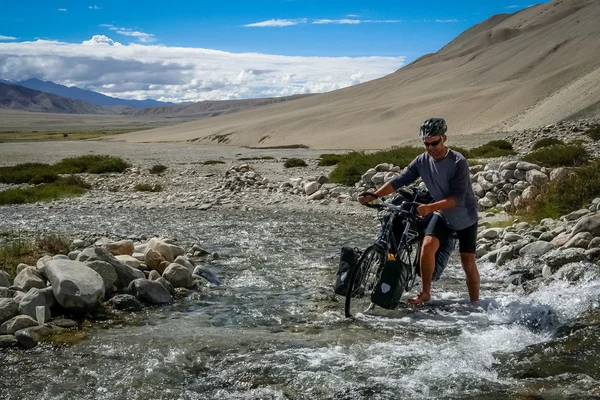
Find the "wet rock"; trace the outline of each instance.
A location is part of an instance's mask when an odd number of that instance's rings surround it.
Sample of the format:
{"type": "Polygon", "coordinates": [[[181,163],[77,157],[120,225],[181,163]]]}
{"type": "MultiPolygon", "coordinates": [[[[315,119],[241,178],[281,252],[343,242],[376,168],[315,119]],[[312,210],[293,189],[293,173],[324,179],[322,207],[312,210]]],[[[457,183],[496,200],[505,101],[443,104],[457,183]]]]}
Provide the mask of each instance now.
{"type": "Polygon", "coordinates": [[[14,335],[0,335],[0,349],[3,349],[10,348],[18,346],[18,342],[14,335]]]}
{"type": "Polygon", "coordinates": [[[174,262],[174,263],[185,266],[190,272],[191,273],[193,272],[195,267],[187,257],[180,255],[178,256],[177,256],[174,262]]]}
{"type": "Polygon", "coordinates": [[[0,327],[0,335],[13,334],[19,330],[35,326],[39,326],[38,325],[37,321],[31,317],[26,315],[18,315],[7,321],[3,323],[0,327]]]}
{"type": "Polygon", "coordinates": [[[172,302],[172,297],[168,290],[158,281],[152,281],[144,279],[136,279],[130,283],[128,290],[131,294],[138,298],[140,301],[152,304],[168,304],[172,302]]]}
{"type": "Polygon", "coordinates": [[[39,342],[41,340],[49,336],[53,333],[53,329],[45,325],[40,326],[36,326],[23,329],[15,332],[14,336],[22,347],[26,349],[30,349],[36,346],[39,342]]]}
{"type": "Polygon", "coordinates": [[[175,294],[175,290],[172,284],[165,279],[164,277],[161,277],[155,281],[159,283],[160,283],[172,296],[175,294]]]}
{"type": "Polygon", "coordinates": [[[519,251],[519,255],[523,257],[525,256],[534,257],[538,257],[556,248],[552,243],[541,241],[536,241],[525,246],[519,251]]]}
{"type": "Polygon", "coordinates": [[[115,309],[126,311],[138,311],[142,309],[142,303],[134,295],[128,294],[120,294],[113,297],[109,300],[109,303],[112,304],[115,309]]]}
{"type": "Polygon", "coordinates": [[[172,284],[174,288],[180,288],[178,287],[188,288],[191,286],[192,280],[192,274],[188,268],[184,266],[175,263],[171,263],[165,270],[163,274],[163,277],[172,284]]]}
{"type": "Polygon", "coordinates": [[[570,263],[563,266],[554,274],[555,279],[560,280],[566,280],[570,282],[575,282],[580,280],[587,272],[591,272],[597,274],[600,267],[595,264],[588,262],[573,262],[575,263],[570,263]]]}
{"type": "Polygon", "coordinates": [[[70,319],[56,319],[51,321],[48,325],[52,327],[56,327],[64,329],[77,329],[79,328],[79,324],[75,321],[70,319]]]}
{"type": "Polygon", "coordinates": [[[564,265],[571,263],[583,261],[587,261],[587,258],[582,252],[575,249],[556,249],[547,253],[540,257],[540,260],[551,268],[553,273],[560,269],[564,265]]]}

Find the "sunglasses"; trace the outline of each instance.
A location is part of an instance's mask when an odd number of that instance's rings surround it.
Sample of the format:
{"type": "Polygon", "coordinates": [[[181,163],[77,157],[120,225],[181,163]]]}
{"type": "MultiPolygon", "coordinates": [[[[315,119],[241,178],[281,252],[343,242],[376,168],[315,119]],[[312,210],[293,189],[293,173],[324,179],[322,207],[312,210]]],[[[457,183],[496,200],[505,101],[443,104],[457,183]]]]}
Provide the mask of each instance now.
{"type": "Polygon", "coordinates": [[[434,147],[438,145],[442,140],[441,136],[437,141],[429,142],[423,142],[425,147],[434,147]]]}

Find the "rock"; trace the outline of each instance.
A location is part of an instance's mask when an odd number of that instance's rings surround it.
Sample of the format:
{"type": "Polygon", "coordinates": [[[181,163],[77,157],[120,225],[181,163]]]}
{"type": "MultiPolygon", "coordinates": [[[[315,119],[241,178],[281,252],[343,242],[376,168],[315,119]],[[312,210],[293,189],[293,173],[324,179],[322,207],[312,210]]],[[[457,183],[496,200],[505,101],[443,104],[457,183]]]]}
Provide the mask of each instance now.
{"type": "Polygon", "coordinates": [[[587,215],[582,217],[577,223],[574,227],[572,233],[573,236],[580,232],[589,232],[592,236],[596,237],[600,237],[600,213],[596,212],[597,213],[587,215]]]}
{"type": "Polygon", "coordinates": [[[586,215],[591,213],[591,211],[587,209],[582,209],[571,212],[567,215],[563,216],[566,221],[573,221],[577,220],[586,215]]]}
{"type": "Polygon", "coordinates": [[[40,326],[36,326],[23,329],[18,331],[14,334],[16,338],[20,345],[26,349],[30,349],[36,346],[40,340],[51,335],[53,333],[53,329],[45,325],[40,326]]]}
{"type": "Polygon", "coordinates": [[[172,296],[166,288],[158,281],[151,281],[144,279],[136,279],[130,283],[128,290],[132,294],[136,296],[140,301],[152,304],[168,304],[172,302],[172,296]]]}
{"type": "Polygon", "coordinates": [[[5,287],[3,288],[7,288],[11,286],[8,275],[2,270],[0,268],[0,288],[5,287]]]}
{"type": "Polygon", "coordinates": [[[161,277],[160,273],[157,272],[159,271],[153,270],[152,270],[149,272],[148,279],[153,281],[157,280],[161,277]]]}
{"type": "Polygon", "coordinates": [[[71,260],[76,260],[78,256],[81,252],[80,250],[75,250],[68,253],[68,258],[71,260]]]}
{"type": "Polygon", "coordinates": [[[54,260],[49,262],[46,268],[46,273],[51,284],[53,292],[57,302],[64,308],[73,312],[85,312],[93,310],[99,306],[105,295],[105,286],[104,281],[98,273],[80,262],[68,260],[54,260]]]}
{"type": "Polygon", "coordinates": [[[132,240],[120,240],[122,241],[113,242],[105,244],[104,247],[106,247],[109,252],[115,256],[122,255],[126,255],[131,256],[134,251],[134,246],[132,240]]]}
{"type": "Polygon", "coordinates": [[[0,335],[0,349],[3,349],[15,347],[19,344],[16,338],[12,335],[0,335]]]}
{"type": "Polygon", "coordinates": [[[526,204],[533,202],[540,193],[540,189],[536,186],[531,185],[522,191],[521,197],[526,204]]]}
{"type": "Polygon", "coordinates": [[[535,169],[532,169],[527,171],[526,176],[526,181],[530,183],[533,186],[540,188],[544,187],[548,182],[549,181],[549,177],[545,174],[535,169]]]}
{"type": "Polygon", "coordinates": [[[51,319],[51,314],[50,309],[55,305],[56,301],[53,294],[52,288],[38,289],[32,287],[21,300],[19,304],[19,312],[24,315],[30,316],[32,318],[37,319],[36,307],[44,307],[44,323],[51,319]]]}
{"type": "Polygon", "coordinates": [[[193,273],[195,267],[194,266],[187,257],[181,255],[177,257],[176,258],[174,262],[174,263],[185,266],[187,268],[190,270],[190,273],[193,273]]]}
{"type": "Polygon", "coordinates": [[[564,265],[570,263],[583,261],[587,261],[586,257],[581,251],[574,249],[555,249],[547,253],[540,257],[540,260],[551,268],[553,273],[559,269],[564,265]]]}
{"type": "MultiPolygon", "coordinates": [[[[152,249],[158,252],[163,258],[165,260],[169,262],[174,262],[174,257],[172,247],[159,238],[151,238],[148,243],[147,249],[152,249]]],[[[151,268],[147,261],[146,259],[146,265],[151,268]]]]}
{"type": "Polygon", "coordinates": [[[105,293],[111,293],[113,286],[117,283],[118,277],[114,267],[109,263],[104,261],[96,260],[94,261],[88,261],[84,263],[87,267],[97,272],[102,278],[104,282],[105,288],[105,293]]]}
{"type": "MultiPolygon", "coordinates": [[[[130,294],[120,294],[110,298],[109,303],[116,309],[126,311],[138,311],[142,309],[142,303],[134,296],[130,294]]],[[[133,282],[129,285],[135,285],[133,282]]]]}
{"type": "Polygon", "coordinates": [[[527,171],[535,169],[536,170],[541,170],[541,167],[535,164],[527,162],[521,161],[517,163],[516,168],[516,169],[523,170],[527,171]]]}
{"type": "Polygon", "coordinates": [[[538,257],[556,248],[552,243],[541,241],[536,241],[525,246],[518,252],[521,257],[527,256],[532,257],[538,257]]]}
{"type": "Polygon", "coordinates": [[[0,301],[0,324],[1,324],[9,320],[18,315],[19,311],[18,305],[11,299],[6,299],[2,298],[0,301]]]}
{"type": "Polygon", "coordinates": [[[478,239],[482,239],[482,238],[491,240],[499,238],[504,232],[504,229],[500,228],[489,228],[482,231],[478,234],[478,239]]]}
{"type": "Polygon", "coordinates": [[[561,247],[565,245],[563,244],[566,244],[570,237],[570,234],[564,233],[562,233],[553,238],[551,242],[551,243],[558,247],[561,247]]]}
{"type": "Polygon", "coordinates": [[[116,255],[117,260],[130,267],[135,269],[139,269],[141,264],[139,260],[135,258],[130,255],[116,255]]]}
{"type": "Polygon", "coordinates": [[[496,264],[500,266],[504,264],[508,261],[512,259],[513,255],[513,246],[509,245],[505,246],[504,246],[498,251],[496,259],[496,264]]]}
{"type": "Polygon", "coordinates": [[[194,270],[193,274],[201,277],[210,283],[216,285],[220,285],[221,281],[213,271],[207,268],[201,267],[203,266],[198,265],[194,270]]]}
{"type": "Polygon", "coordinates": [[[542,241],[550,242],[554,239],[555,235],[551,232],[544,232],[537,238],[542,241]]]}
{"type": "Polygon", "coordinates": [[[551,267],[547,265],[544,265],[543,269],[542,267],[542,277],[547,279],[551,277],[553,272],[551,267]]]}
{"type": "Polygon", "coordinates": [[[523,236],[515,233],[513,232],[506,232],[503,237],[503,240],[510,243],[518,241],[523,239],[523,236]]]}
{"type": "Polygon", "coordinates": [[[569,263],[561,267],[555,274],[555,278],[558,280],[567,280],[571,282],[579,281],[583,277],[587,271],[593,271],[597,273],[599,269],[598,265],[588,262],[576,262],[572,263],[569,263]]]}
{"type": "Polygon", "coordinates": [[[11,290],[7,287],[0,287],[0,298],[12,298],[15,292],[11,290]]]}
{"type": "Polygon", "coordinates": [[[182,287],[187,288],[191,287],[192,281],[192,273],[189,269],[184,266],[175,263],[171,263],[166,269],[163,274],[163,276],[166,280],[172,284],[174,288],[182,287]]]}
{"type": "Polygon", "coordinates": [[[320,186],[318,182],[312,181],[313,182],[309,182],[304,185],[304,191],[307,196],[309,196],[316,192],[319,188],[320,186]]]}
{"type": "Polygon", "coordinates": [[[3,323],[0,327],[0,334],[4,335],[5,334],[13,334],[19,330],[27,328],[34,326],[38,326],[37,321],[31,317],[27,315],[18,315],[7,321],[3,323]]]}
{"type": "Polygon", "coordinates": [[[588,249],[591,249],[600,248],[600,237],[596,237],[592,239],[588,245],[588,249]]]}
{"type": "Polygon", "coordinates": [[[151,269],[156,270],[160,273],[164,272],[164,269],[160,269],[161,263],[165,262],[165,260],[161,254],[157,251],[151,248],[147,248],[144,254],[144,261],[147,266],[151,269]]]}
{"type": "Polygon", "coordinates": [[[72,243],[72,246],[78,249],[85,247],[85,242],[83,240],[79,239],[75,239],[72,243]]]}
{"type": "Polygon", "coordinates": [[[27,291],[32,288],[37,288],[41,289],[46,287],[45,280],[44,282],[43,276],[37,268],[32,267],[28,267],[23,270],[15,277],[14,281],[14,285],[21,287],[23,290],[27,291]]]}
{"type": "Polygon", "coordinates": [[[64,329],[77,329],[79,328],[79,324],[75,321],[70,319],[60,318],[62,319],[56,319],[51,321],[48,325],[64,329]]]}
{"type": "Polygon", "coordinates": [[[593,236],[588,232],[579,232],[571,237],[564,245],[563,247],[568,248],[573,248],[573,247],[586,249],[593,238],[593,236]]]}
{"type": "Polygon", "coordinates": [[[172,296],[175,294],[175,290],[172,284],[165,279],[164,277],[161,277],[155,281],[161,284],[162,284],[172,296]]]}

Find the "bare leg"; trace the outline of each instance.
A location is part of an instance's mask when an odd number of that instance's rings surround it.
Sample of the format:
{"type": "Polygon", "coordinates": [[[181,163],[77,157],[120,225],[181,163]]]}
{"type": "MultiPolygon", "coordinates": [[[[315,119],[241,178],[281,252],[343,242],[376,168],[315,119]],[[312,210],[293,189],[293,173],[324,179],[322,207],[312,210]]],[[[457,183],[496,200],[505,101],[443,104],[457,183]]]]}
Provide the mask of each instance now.
{"type": "Polygon", "coordinates": [[[475,304],[479,301],[480,281],[480,276],[476,264],[475,257],[475,253],[460,253],[461,263],[466,276],[466,282],[469,295],[471,303],[475,303],[475,304]]]}
{"type": "Polygon", "coordinates": [[[420,268],[422,283],[423,285],[421,293],[417,296],[409,300],[409,304],[420,304],[430,300],[431,285],[433,272],[435,267],[435,256],[440,244],[439,240],[433,236],[425,236],[421,249],[420,262],[420,268]]]}

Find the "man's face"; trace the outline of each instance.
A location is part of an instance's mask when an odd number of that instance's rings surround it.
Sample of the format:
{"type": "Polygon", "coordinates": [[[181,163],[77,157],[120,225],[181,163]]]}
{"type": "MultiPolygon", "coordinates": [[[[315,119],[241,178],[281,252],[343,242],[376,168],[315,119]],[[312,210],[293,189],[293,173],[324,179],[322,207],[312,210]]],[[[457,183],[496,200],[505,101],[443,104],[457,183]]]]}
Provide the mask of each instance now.
{"type": "Polygon", "coordinates": [[[429,155],[435,159],[439,159],[444,158],[446,152],[444,145],[447,136],[438,136],[434,137],[423,138],[423,142],[429,155]]]}

